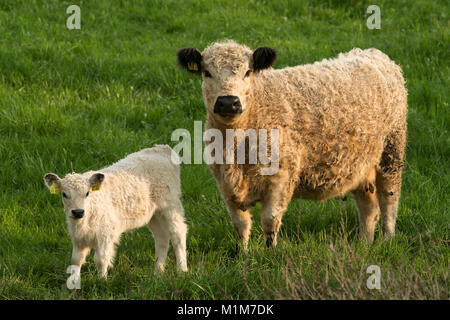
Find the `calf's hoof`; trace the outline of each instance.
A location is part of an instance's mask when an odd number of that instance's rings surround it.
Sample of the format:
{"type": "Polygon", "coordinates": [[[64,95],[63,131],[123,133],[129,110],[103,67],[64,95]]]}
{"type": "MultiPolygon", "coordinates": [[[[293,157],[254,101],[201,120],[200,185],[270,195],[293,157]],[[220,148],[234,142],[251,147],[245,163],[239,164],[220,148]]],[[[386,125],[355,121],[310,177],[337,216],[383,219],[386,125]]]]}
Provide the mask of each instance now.
{"type": "Polygon", "coordinates": [[[164,273],[165,269],[164,265],[159,263],[158,262],[155,266],[155,272],[159,274],[160,274],[164,273]]]}
{"type": "Polygon", "coordinates": [[[188,270],[187,265],[183,264],[184,265],[179,265],[178,268],[179,271],[183,272],[187,272],[188,270]]]}

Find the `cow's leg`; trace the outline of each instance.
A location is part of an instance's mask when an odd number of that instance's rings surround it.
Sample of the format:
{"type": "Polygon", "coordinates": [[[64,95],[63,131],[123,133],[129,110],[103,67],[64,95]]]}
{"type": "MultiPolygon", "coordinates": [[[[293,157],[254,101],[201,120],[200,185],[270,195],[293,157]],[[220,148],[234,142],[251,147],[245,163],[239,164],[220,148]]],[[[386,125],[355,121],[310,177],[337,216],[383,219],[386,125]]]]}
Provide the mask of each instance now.
{"type": "Polygon", "coordinates": [[[231,215],[232,223],[236,233],[237,238],[236,241],[236,251],[239,252],[239,242],[241,243],[244,251],[248,251],[248,244],[251,231],[252,223],[251,214],[249,209],[244,210],[240,209],[236,209],[230,213],[231,215]]]}
{"type": "Polygon", "coordinates": [[[228,210],[231,218],[234,229],[236,233],[236,251],[239,252],[239,245],[242,245],[244,251],[248,251],[248,244],[251,231],[252,222],[250,210],[249,209],[239,208],[233,203],[227,203],[228,210]]]}
{"type": "Polygon", "coordinates": [[[187,271],[186,244],[187,230],[187,226],[185,222],[183,207],[180,200],[177,203],[171,204],[171,206],[162,210],[162,213],[166,222],[166,229],[170,236],[171,242],[174,249],[177,262],[177,266],[179,270],[183,271],[187,271]]]}
{"type": "Polygon", "coordinates": [[[155,254],[156,260],[155,269],[158,271],[163,272],[167,255],[169,248],[169,242],[170,236],[168,228],[163,216],[157,211],[153,216],[148,225],[148,226],[152,233],[154,237],[155,241],[155,254]]]}
{"type": "Polygon", "coordinates": [[[261,223],[267,247],[275,247],[277,243],[277,237],[281,224],[283,215],[287,209],[288,205],[293,193],[293,188],[283,183],[273,184],[267,192],[262,204],[261,217],[261,223]]]}
{"type": "Polygon", "coordinates": [[[367,240],[368,243],[373,243],[376,225],[379,219],[379,215],[380,211],[379,206],[377,195],[378,190],[375,185],[375,169],[371,169],[369,174],[365,183],[364,183],[352,192],[359,212],[360,230],[360,237],[367,240]]]}
{"type": "Polygon", "coordinates": [[[380,164],[380,168],[377,172],[376,179],[376,183],[378,190],[378,198],[383,221],[383,232],[385,239],[395,235],[395,227],[397,216],[397,209],[401,191],[403,162],[406,139],[406,131],[402,130],[398,130],[400,131],[387,137],[386,143],[380,164]]]}
{"type": "Polygon", "coordinates": [[[383,175],[381,172],[377,176],[378,199],[382,216],[383,230],[383,234],[386,239],[395,235],[395,228],[397,216],[397,212],[401,189],[401,173],[396,176],[383,175]]]}

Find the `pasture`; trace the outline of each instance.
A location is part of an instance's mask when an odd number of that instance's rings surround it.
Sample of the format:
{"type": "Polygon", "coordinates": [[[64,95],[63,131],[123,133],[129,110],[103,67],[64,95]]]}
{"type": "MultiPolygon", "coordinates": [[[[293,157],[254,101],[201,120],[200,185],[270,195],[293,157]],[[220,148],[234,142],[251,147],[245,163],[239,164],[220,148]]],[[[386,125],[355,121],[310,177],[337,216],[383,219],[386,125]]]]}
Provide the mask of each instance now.
{"type": "Polygon", "coordinates": [[[360,1],[265,1],[123,0],[76,1],[1,0],[0,5],[0,299],[449,299],[450,147],[448,4],[444,1],[431,0],[366,2],[360,1]],[[356,48],[379,48],[402,67],[407,82],[409,110],[407,154],[395,238],[384,242],[378,225],[373,247],[357,242],[358,220],[354,202],[335,199],[320,203],[293,200],[283,220],[278,247],[268,250],[265,246],[257,206],[253,211],[254,224],[247,254],[235,255],[234,229],[212,175],[206,165],[181,165],[183,200],[188,228],[188,273],[176,272],[174,252],[170,250],[166,272],[160,276],[154,273],[154,241],[149,229],[143,228],[122,237],[115,262],[106,281],[97,278],[92,252],[83,268],[81,290],[71,291],[66,288],[66,269],[70,263],[71,247],[60,197],[50,194],[42,181],[46,171],[63,176],[73,169],[78,172],[102,168],[135,151],[157,144],[177,145],[171,139],[172,130],[186,127],[193,136],[194,120],[206,121],[201,92],[201,78],[183,72],[176,64],[176,50],[192,45],[201,50],[212,42],[231,38],[250,47],[271,46],[279,52],[275,68],[310,63],[356,48]],[[66,8],[73,3],[81,7],[81,30],[68,30],[66,8]],[[377,4],[381,10],[381,30],[366,28],[368,4],[377,4]],[[369,290],[366,286],[369,265],[378,265],[381,270],[381,290],[369,290]]]}

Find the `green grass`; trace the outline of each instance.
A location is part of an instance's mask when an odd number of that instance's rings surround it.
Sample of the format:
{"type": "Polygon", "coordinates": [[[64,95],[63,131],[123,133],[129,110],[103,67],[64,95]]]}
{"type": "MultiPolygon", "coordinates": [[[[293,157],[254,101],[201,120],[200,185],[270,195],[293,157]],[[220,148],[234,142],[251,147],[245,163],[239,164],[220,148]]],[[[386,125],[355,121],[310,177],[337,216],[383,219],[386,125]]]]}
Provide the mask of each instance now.
{"type": "Polygon", "coordinates": [[[241,299],[390,298],[449,299],[449,183],[450,177],[449,46],[448,7],[445,1],[376,1],[381,9],[381,30],[369,30],[366,25],[368,1],[332,1],[178,1],[76,1],[81,8],[81,30],[67,30],[65,11],[71,1],[1,0],[0,5],[0,299],[175,299],[241,299]],[[402,66],[409,90],[408,145],[396,238],[383,242],[378,229],[373,247],[357,242],[357,216],[354,202],[332,200],[322,203],[302,201],[300,215],[297,201],[293,201],[284,218],[279,247],[269,250],[265,248],[259,220],[259,206],[254,211],[254,225],[248,254],[235,256],[233,227],[207,165],[182,165],[183,198],[189,230],[188,241],[188,274],[175,272],[174,253],[170,250],[167,273],[154,275],[154,243],[150,232],[144,228],[123,236],[114,266],[107,281],[98,280],[91,254],[82,271],[82,289],[73,293],[67,290],[65,269],[70,264],[71,246],[59,197],[50,195],[43,182],[45,172],[69,173],[71,161],[76,172],[100,168],[142,148],[158,143],[170,143],[171,132],[178,127],[193,131],[193,120],[205,120],[199,78],[187,74],[176,66],[175,51],[184,46],[203,48],[214,41],[229,38],[253,47],[268,46],[276,48],[279,55],[275,68],[317,61],[357,47],[380,49],[402,66]],[[382,290],[368,290],[366,268],[371,264],[380,265],[382,290]]]}

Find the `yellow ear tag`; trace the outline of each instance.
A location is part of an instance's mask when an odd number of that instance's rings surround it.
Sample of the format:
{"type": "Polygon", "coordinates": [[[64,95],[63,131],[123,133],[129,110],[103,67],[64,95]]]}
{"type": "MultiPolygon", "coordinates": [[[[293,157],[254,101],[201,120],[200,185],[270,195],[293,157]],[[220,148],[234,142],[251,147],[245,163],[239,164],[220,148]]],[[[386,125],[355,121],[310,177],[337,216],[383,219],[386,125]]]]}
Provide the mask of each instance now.
{"type": "Polygon", "coordinates": [[[50,187],[49,189],[51,194],[58,194],[60,193],[60,189],[55,182],[53,182],[50,187]]]}
{"type": "Polygon", "coordinates": [[[193,71],[198,71],[198,68],[197,63],[193,62],[189,62],[188,65],[188,70],[193,71]]]}
{"type": "Polygon", "coordinates": [[[100,190],[100,186],[102,186],[98,183],[94,184],[93,184],[91,188],[92,191],[96,191],[100,190]]]}

